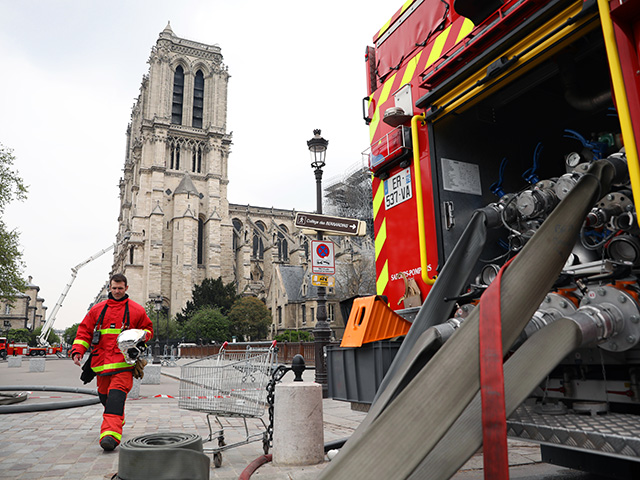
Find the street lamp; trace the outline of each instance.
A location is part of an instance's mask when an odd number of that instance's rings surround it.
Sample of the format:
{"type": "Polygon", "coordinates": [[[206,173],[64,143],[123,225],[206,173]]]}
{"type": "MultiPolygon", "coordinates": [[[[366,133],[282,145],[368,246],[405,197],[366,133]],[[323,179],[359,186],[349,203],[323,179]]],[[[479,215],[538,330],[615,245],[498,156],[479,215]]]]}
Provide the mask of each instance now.
{"type": "MultiPolygon", "coordinates": [[[[162,295],[158,295],[153,299],[154,305],[154,309],[156,312],[156,329],[153,330],[156,336],[155,349],[155,357],[159,357],[159,337],[160,339],[159,331],[160,327],[159,318],[159,314],[162,309],[163,305],[163,299],[162,295]]],[[[156,363],[157,359],[154,359],[154,363],[156,363]]]]}
{"type": "MultiPolygon", "coordinates": [[[[313,330],[314,338],[315,368],[315,382],[322,385],[323,394],[323,398],[327,398],[328,392],[327,372],[325,354],[326,348],[330,341],[331,330],[327,321],[326,298],[326,287],[322,286],[317,286],[317,293],[318,291],[316,323],[313,330]]],[[[314,170],[316,181],[316,186],[317,214],[322,214],[322,182],[323,168],[325,164],[326,153],[328,141],[322,137],[320,129],[315,129],[313,138],[307,141],[308,146],[311,158],[311,165],[314,170]]],[[[323,235],[322,231],[318,231],[317,236],[317,240],[323,240],[323,235]]]]}

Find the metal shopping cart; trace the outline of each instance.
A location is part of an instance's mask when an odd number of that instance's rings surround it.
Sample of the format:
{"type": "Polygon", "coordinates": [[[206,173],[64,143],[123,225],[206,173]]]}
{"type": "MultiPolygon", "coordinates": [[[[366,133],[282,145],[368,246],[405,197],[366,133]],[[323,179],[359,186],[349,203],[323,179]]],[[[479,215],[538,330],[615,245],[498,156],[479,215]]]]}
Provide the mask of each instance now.
{"type": "Polygon", "coordinates": [[[262,439],[264,452],[268,454],[270,442],[266,424],[262,418],[267,408],[267,388],[276,359],[276,341],[267,348],[250,348],[240,351],[227,351],[228,341],[223,344],[218,354],[192,362],[181,367],[179,398],[179,408],[206,413],[206,419],[209,429],[209,437],[204,443],[217,440],[218,447],[204,451],[213,453],[214,467],[220,467],[222,462],[222,451],[262,439]],[[245,440],[227,445],[224,436],[224,427],[219,417],[234,417],[243,419],[245,434],[245,440]],[[259,418],[265,428],[264,432],[250,434],[247,424],[247,418],[259,418]],[[213,432],[210,416],[214,417],[220,429],[213,432]]]}

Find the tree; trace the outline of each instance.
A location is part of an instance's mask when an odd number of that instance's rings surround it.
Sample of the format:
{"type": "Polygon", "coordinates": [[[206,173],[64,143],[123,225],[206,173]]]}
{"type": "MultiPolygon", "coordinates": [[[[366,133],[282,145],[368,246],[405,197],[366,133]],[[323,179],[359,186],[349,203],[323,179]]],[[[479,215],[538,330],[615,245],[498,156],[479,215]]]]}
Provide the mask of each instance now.
{"type": "MultiPolygon", "coordinates": [[[[42,326],[38,326],[32,333],[32,337],[28,343],[32,346],[38,346],[37,338],[41,335],[42,330],[42,326]]],[[[50,330],[46,340],[52,345],[55,344],[60,344],[60,337],[52,330],[50,330]]]]}
{"type": "Polygon", "coordinates": [[[230,329],[230,322],[228,318],[221,313],[220,309],[212,307],[205,306],[196,311],[180,328],[179,334],[186,340],[190,340],[195,341],[202,340],[207,342],[211,341],[222,342],[227,341],[231,338],[230,329]]]}
{"type": "Polygon", "coordinates": [[[7,334],[8,341],[13,342],[30,342],[32,333],[29,329],[23,328],[18,329],[10,329],[7,334]]]}
{"type": "Polygon", "coordinates": [[[63,341],[68,344],[72,344],[77,334],[77,330],[79,326],[79,323],[77,323],[65,329],[65,330],[63,334],[63,341]]]}
{"type": "Polygon", "coordinates": [[[156,312],[154,302],[148,302],[145,307],[146,312],[153,323],[154,331],[154,336],[164,342],[167,338],[172,339],[177,339],[179,336],[179,327],[180,327],[175,318],[169,318],[168,308],[164,307],[160,312],[156,312]]]}
{"type": "Polygon", "coordinates": [[[12,169],[15,158],[11,150],[0,144],[0,299],[10,303],[15,299],[18,292],[23,292],[27,287],[22,275],[24,264],[19,246],[19,232],[15,230],[9,230],[2,218],[6,205],[15,200],[22,200],[26,199],[27,188],[23,183],[22,178],[12,169]]]}
{"type": "Polygon", "coordinates": [[[338,298],[343,299],[350,298],[356,296],[372,295],[376,294],[376,277],[374,255],[373,251],[368,251],[368,249],[361,249],[360,251],[352,252],[336,260],[335,289],[338,298]]]}
{"type": "Polygon", "coordinates": [[[176,315],[176,319],[178,323],[183,324],[197,311],[205,306],[218,308],[223,315],[227,314],[237,298],[235,283],[231,282],[225,285],[220,277],[216,279],[205,278],[202,283],[193,287],[192,294],[192,300],[188,301],[186,305],[181,312],[176,315]]]}
{"type": "Polygon", "coordinates": [[[313,341],[313,336],[310,332],[302,330],[287,330],[273,338],[278,342],[304,342],[313,341]]]}
{"type": "Polygon", "coordinates": [[[372,241],[374,239],[373,220],[372,183],[371,175],[366,167],[360,167],[355,170],[345,174],[341,180],[327,186],[324,190],[324,195],[326,207],[326,213],[338,216],[358,219],[366,222],[367,226],[367,234],[372,241]]]}
{"type": "Polygon", "coordinates": [[[231,322],[231,330],[233,334],[239,338],[246,340],[255,340],[266,339],[268,334],[271,323],[271,316],[270,312],[264,303],[256,297],[243,297],[236,301],[232,307],[228,315],[231,322]]]}

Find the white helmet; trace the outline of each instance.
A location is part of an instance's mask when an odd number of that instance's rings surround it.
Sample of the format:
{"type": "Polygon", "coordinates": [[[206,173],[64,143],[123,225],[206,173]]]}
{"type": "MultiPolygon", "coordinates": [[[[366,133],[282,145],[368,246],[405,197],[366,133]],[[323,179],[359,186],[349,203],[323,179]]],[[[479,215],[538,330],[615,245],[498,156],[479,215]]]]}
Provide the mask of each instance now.
{"type": "Polygon", "coordinates": [[[146,349],[147,347],[145,343],[146,333],[144,330],[138,329],[129,329],[120,333],[117,338],[118,345],[127,363],[133,365],[146,349]]]}

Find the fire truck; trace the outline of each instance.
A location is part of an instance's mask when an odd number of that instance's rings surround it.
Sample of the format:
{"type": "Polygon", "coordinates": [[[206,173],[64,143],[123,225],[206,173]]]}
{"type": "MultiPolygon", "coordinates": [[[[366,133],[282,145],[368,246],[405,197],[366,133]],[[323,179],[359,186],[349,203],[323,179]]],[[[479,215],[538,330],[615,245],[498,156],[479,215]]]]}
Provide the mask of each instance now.
{"type": "MultiPolygon", "coordinates": [[[[367,417],[321,478],[449,478],[483,445],[486,478],[505,479],[506,435],[541,444],[542,461],[619,478],[640,478],[640,230],[637,213],[640,197],[640,173],[637,144],[640,134],[640,0],[590,0],[409,0],[375,35],[365,54],[367,90],[361,105],[370,136],[365,154],[373,179],[377,297],[360,308],[355,301],[341,349],[354,354],[381,341],[400,345],[383,378],[377,381],[367,417]]],[[[346,390],[350,401],[357,402],[361,380],[342,371],[352,367],[332,365],[332,352],[328,355],[329,393],[346,390]]]]}
{"type": "Polygon", "coordinates": [[[29,356],[34,356],[57,355],[61,354],[62,350],[60,346],[47,346],[31,347],[25,342],[9,342],[6,337],[0,337],[0,357],[4,359],[8,356],[20,355],[29,356]]]}

